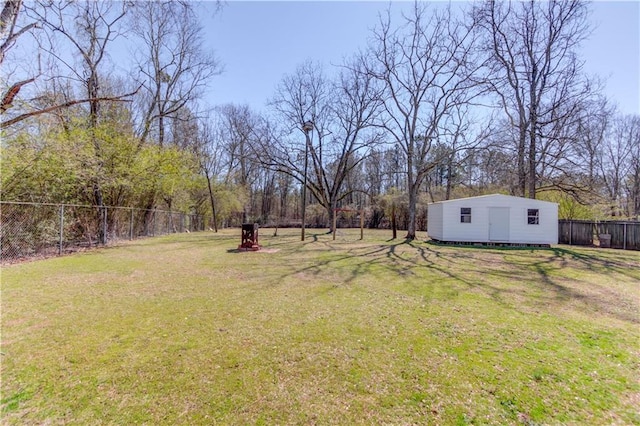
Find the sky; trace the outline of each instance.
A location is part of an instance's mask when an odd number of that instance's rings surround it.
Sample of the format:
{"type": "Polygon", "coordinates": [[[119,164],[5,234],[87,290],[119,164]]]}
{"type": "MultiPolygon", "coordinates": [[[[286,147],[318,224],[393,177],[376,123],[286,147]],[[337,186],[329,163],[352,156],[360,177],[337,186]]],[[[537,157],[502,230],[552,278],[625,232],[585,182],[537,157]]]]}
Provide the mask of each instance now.
{"type": "MultiPolygon", "coordinates": [[[[340,64],[344,58],[364,48],[373,28],[378,21],[378,14],[385,11],[389,4],[385,1],[231,1],[226,2],[223,10],[214,16],[212,4],[205,3],[201,19],[204,27],[207,47],[213,50],[226,69],[222,75],[214,78],[206,101],[211,104],[237,103],[246,104],[258,111],[265,109],[267,102],[273,95],[283,75],[293,73],[298,65],[308,59],[322,63],[329,72],[332,64],[340,64]]],[[[640,114],[640,1],[601,1],[592,3],[591,23],[594,27],[592,34],[583,44],[584,71],[590,75],[598,75],[606,84],[605,94],[617,104],[620,111],[626,114],[640,114]]],[[[453,2],[454,6],[464,6],[462,2],[453,2]]]]}

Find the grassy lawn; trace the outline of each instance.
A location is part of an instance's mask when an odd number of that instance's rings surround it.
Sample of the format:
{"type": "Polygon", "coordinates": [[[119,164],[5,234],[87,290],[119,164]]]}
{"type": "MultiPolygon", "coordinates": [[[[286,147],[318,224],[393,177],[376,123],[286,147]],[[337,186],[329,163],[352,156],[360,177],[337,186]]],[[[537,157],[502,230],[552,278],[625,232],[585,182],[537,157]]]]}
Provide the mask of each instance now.
{"type": "Polygon", "coordinates": [[[240,231],[187,234],[144,240],[70,256],[8,266],[2,269],[2,418],[4,424],[436,424],[640,424],[640,252],[559,246],[549,249],[511,249],[441,246],[419,241],[389,240],[390,232],[365,230],[365,241],[358,241],[359,230],[342,231],[334,242],[331,236],[312,230],[303,244],[297,230],[280,230],[275,238],[272,230],[261,229],[262,252],[237,253],[240,231]]]}

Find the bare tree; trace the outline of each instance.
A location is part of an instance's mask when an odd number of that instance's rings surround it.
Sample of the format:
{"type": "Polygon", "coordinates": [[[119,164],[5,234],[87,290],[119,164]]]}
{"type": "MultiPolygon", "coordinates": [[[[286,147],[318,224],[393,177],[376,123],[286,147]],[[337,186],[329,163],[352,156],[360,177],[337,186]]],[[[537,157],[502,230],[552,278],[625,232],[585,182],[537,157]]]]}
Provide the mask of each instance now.
{"type": "Polygon", "coordinates": [[[450,7],[441,7],[428,14],[425,6],[415,2],[409,15],[404,15],[400,27],[393,26],[389,9],[373,33],[372,45],[363,61],[366,65],[368,73],[384,86],[384,119],[380,124],[391,136],[393,140],[402,150],[407,163],[406,167],[409,204],[409,218],[407,239],[414,239],[416,235],[416,205],[421,185],[429,171],[444,161],[447,157],[429,156],[433,145],[449,130],[443,127],[445,119],[455,107],[468,103],[474,96],[472,89],[477,86],[472,77],[479,67],[473,59],[474,41],[473,25],[464,22],[453,14],[450,7]]]}
{"type": "MultiPolygon", "coordinates": [[[[128,20],[132,35],[138,39],[134,53],[137,62],[138,74],[135,78],[141,87],[140,94],[134,105],[135,118],[138,124],[138,137],[140,150],[153,135],[155,142],[162,148],[165,143],[166,120],[180,119],[180,112],[186,109],[196,110],[195,103],[201,96],[204,88],[210,78],[220,72],[220,66],[212,53],[205,50],[203,40],[203,29],[198,20],[194,3],[175,0],[162,0],[150,2],[137,2],[128,20]]],[[[150,212],[156,205],[159,189],[154,182],[147,190],[142,205],[150,212]]]]}
{"type": "Polygon", "coordinates": [[[224,147],[227,158],[226,166],[227,170],[225,175],[227,180],[234,180],[234,183],[244,186],[248,185],[251,173],[250,153],[249,148],[250,140],[253,136],[259,123],[259,119],[251,110],[247,105],[226,104],[221,106],[216,109],[220,122],[224,147]]]}
{"type": "Polygon", "coordinates": [[[576,131],[578,138],[569,157],[574,171],[574,176],[584,182],[587,191],[597,194],[600,190],[601,180],[599,177],[599,173],[602,161],[602,153],[603,147],[606,142],[606,137],[614,116],[614,110],[605,98],[600,98],[589,104],[585,104],[581,120],[579,122],[576,131]]]}
{"type": "Polygon", "coordinates": [[[429,192],[432,201],[447,200],[451,199],[454,189],[458,186],[465,185],[465,175],[463,171],[464,167],[469,165],[469,160],[480,150],[486,149],[494,130],[493,119],[488,116],[483,116],[481,121],[471,113],[472,106],[468,104],[460,104],[453,107],[450,112],[444,118],[441,126],[443,129],[429,157],[429,162],[438,162],[435,168],[436,176],[440,179],[441,193],[437,200],[434,196],[433,189],[427,177],[427,192],[429,192]]]}
{"type": "MultiPolygon", "coordinates": [[[[107,46],[119,37],[122,21],[127,11],[127,3],[114,4],[106,2],[50,2],[43,8],[40,16],[43,27],[50,33],[48,53],[54,56],[66,70],[66,77],[58,76],[58,80],[66,80],[79,85],[89,107],[88,116],[89,126],[95,129],[100,118],[101,95],[109,93],[104,90],[103,86],[107,72],[105,68],[108,52],[107,46]],[[63,54],[61,49],[55,47],[55,41],[58,37],[62,38],[62,42],[69,47],[70,56],[63,54]]],[[[98,140],[94,140],[96,150],[99,154],[98,140]]]]}
{"type": "Polygon", "coordinates": [[[323,75],[320,65],[306,61],[295,73],[284,78],[271,104],[288,128],[300,131],[290,137],[271,139],[268,147],[262,140],[261,150],[266,154],[262,163],[273,169],[289,175],[307,186],[313,196],[326,210],[331,224],[338,204],[350,191],[344,186],[349,173],[357,167],[366,156],[366,150],[380,141],[380,133],[371,127],[379,112],[379,94],[374,81],[368,74],[357,69],[358,65],[354,64],[344,67],[335,82],[329,80],[323,75]],[[314,123],[308,139],[304,134],[305,122],[314,123]],[[306,175],[304,164],[309,160],[310,170],[306,175]]]}
{"type": "Polygon", "coordinates": [[[567,121],[576,111],[581,101],[590,91],[581,75],[582,63],[577,59],[576,49],[589,31],[586,22],[588,12],[586,3],[579,0],[554,0],[539,2],[531,0],[520,2],[499,2],[488,0],[475,9],[474,15],[484,31],[484,42],[490,61],[487,84],[497,97],[500,106],[516,133],[517,170],[519,195],[535,198],[539,178],[537,169],[544,139],[552,137],[554,131],[563,128],[557,124],[567,121]]]}
{"type": "MultiPolygon", "coordinates": [[[[39,52],[37,56],[38,67],[40,67],[41,54],[47,54],[59,65],[67,68],[73,78],[82,83],[87,89],[84,97],[75,97],[43,106],[33,102],[22,103],[25,107],[0,123],[0,128],[4,129],[29,118],[43,114],[52,113],[77,105],[88,104],[95,117],[100,102],[118,102],[127,101],[135,92],[120,94],[100,94],[98,69],[106,51],[106,45],[117,36],[117,28],[126,8],[126,3],[121,3],[117,6],[103,2],[90,2],[83,4],[65,1],[41,1],[30,3],[25,11],[21,0],[6,0],[0,16],[0,66],[4,61],[7,53],[17,42],[18,38],[39,28],[46,34],[48,42],[60,35],[73,45],[80,59],[80,67],[69,58],[65,57],[51,45],[39,44],[39,52]],[[19,14],[26,11],[30,22],[17,29],[19,14]],[[120,7],[119,13],[112,11],[120,7]]],[[[0,114],[4,115],[9,109],[13,107],[23,88],[41,77],[43,72],[40,68],[36,74],[8,86],[0,101],[0,114]]],[[[61,76],[47,75],[50,80],[61,76]]]]}
{"type": "Polygon", "coordinates": [[[239,105],[227,104],[217,108],[220,125],[222,144],[226,160],[226,168],[225,179],[227,183],[232,183],[239,186],[249,193],[250,198],[248,204],[243,207],[242,222],[247,222],[247,214],[254,197],[255,193],[251,190],[254,184],[259,178],[259,162],[253,158],[250,145],[252,140],[259,131],[259,127],[263,125],[261,118],[257,115],[246,105],[239,105]]]}
{"type": "MultiPolygon", "coordinates": [[[[8,52],[16,43],[21,36],[39,26],[37,21],[31,22],[18,29],[18,17],[20,13],[22,5],[22,0],[6,0],[0,14],[0,65],[2,65],[8,52]]],[[[5,89],[3,86],[2,98],[0,100],[0,113],[4,114],[7,110],[13,106],[14,100],[24,85],[34,82],[36,77],[30,77],[14,83],[5,89]]],[[[7,126],[3,124],[3,128],[7,126]]]]}
{"type": "MultiPolygon", "coordinates": [[[[255,213],[258,209],[256,205],[258,200],[268,205],[264,192],[269,192],[272,181],[272,176],[268,176],[261,170],[258,160],[254,158],[251,146],[254,139],[264,131],[265,122],[245,105],[237,105],[227,104],[204,113],[198,118],[199,126],[198,136],[192,140],[191,145],[200,165],[201,172],[206,176],[211,206],[214,216],[218,216],[215,198],[215,187],[233,188],[235,193],[249,194],[248,202],[244,202],[244,197],[236,197],[236,202],[243,200],[241,208],[242,215],[241,222],[246,222],[250,212],[255,213]]],[[[213,220],[217,231],[218,218],[213,220]]],[[[262,211],[261,216],[268,216],[268,212],[262,211]]]]}
{"type": "Polygon", "coordinates": [[[630,142],[631,146],[629,162],[630,162],[629,172],[624,184],[627,192],[628,206],[628,215],[631,217],[635,217],[635,220],[640,220],[640,117],[636,115],[629,119],[631,121],[630,126],[632,130],[630,132],[630,142]]]}
{"type": "Polygon", "coordinates": [[[637,193],[638,183],[636,179],[638,172],[638,154],[640,150],[640,117],[633,115],[618,116],[612,125],[602,152],[602,160],[600,164],[600,170],[612,216],[619,216],[625,214],[637,214],[636,206],[625,206],[630,200],[633,205],[637,203],[637,193]],[[625,188],[627,189],[628,199],[624,199],[625,188]]]}
{"type": "MultiPolygon", "coordinates": [[[[103,91],[101,87],[104,79],[102,74],[107,56],[107,46],[119,36],[122,22],[128,7],[127,3],[93,2],[64,2],[49,2],[42,8],[32,10],[49,34],[50,45],[47,50],[67,71],[65,78],[80,85],[85,94],[85,101],[89,106],[87,119],[93,145],[95,160],[95,169],[91,177],[92,202],[97,208],[99,227],[99,239],[103,244],[107,241],[103,231],[106,218],[102,209],[104,201],[101,177],[103,173],[103,141],[96,133],[100,118],[100,108],[103,91]],[[70,55],[65,55],[56,46],[57,39],[69,48],[70,55]]],[[[67,107],[79,101],[69,101],[67,107]]]]}
{"type": "Polygon", "coordinates": [[[222,125],[212,117],[205,115],[199,119],[199,127],[197,136],[191,145],[191,147],[198,161],[201,172],[205,175],[210,204],[212,212],[214,231],[218,232],[218,222],[214,192],[214,184],[222,172],[223,167],[222,138],[223,132],[222,125]]]}
{"type": "Polygon", "coordinates": [[[142,87],[142,95],[138,101],[140,126],[139,137],[141,145],[145,143],[153,129],[154,124],[157,124],[157,143],[162,146],[165,141],[165,118],[176,116],[177,112],[199,99],[210,78],[221,72],[221,66],[212,53],[204,50],[203,29],[191,2],[171,0],[148,2],[137,2],[130,18],[131,31],[140,41],[141,46],[135,53],[138,62],[139,82],[142,87]]]}

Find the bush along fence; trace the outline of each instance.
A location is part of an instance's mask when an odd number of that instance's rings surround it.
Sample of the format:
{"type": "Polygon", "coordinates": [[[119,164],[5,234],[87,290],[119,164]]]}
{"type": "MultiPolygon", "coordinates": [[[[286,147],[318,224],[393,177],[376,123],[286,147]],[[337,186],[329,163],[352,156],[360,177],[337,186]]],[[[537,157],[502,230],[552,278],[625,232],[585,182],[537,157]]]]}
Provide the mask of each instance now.
{"type": "Polygon", "coordinates": [[[559,243],[573,245],[594,246],[596,239],[601,247],[607,247],[631,250],[640,250],[640,222],[616,221],[593,221],[571,220],[559,220],[559,243]]]}
{"type": "Polygon", "coordinates": [[[205,218],[201,215],[159,210],[150,210],[122,207],[94,206],[63,204],[26,203],[0,201],[0,244],[1,250],[0,261],[4,263],[35,257],[48,257],[120,240],[132,240],[138,238],[181,232],[201,231],[205,229],[205,218]]]}

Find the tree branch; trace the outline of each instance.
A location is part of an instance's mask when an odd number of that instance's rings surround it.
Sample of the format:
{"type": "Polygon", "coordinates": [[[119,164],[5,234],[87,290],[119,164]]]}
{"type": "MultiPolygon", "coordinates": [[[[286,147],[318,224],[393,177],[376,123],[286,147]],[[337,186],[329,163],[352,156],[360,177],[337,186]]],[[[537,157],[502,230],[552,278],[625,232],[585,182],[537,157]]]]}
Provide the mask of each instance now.
{"type": "Polygon", "coordinates": [[[17,116],[13,118],[0,123],[0,129],[4,129],[19,122],[31,117],[55,111],[75,105],[83,103],[104,101],[113,102],[132,102],[128,99],[122,99],[131,96],[137,93],[140,88],[139,87],[136,91],[123,95],[115,97],[106,97],[90,98],[75,100],[73,100],[46,108],[26,113],[17,116]]]}

